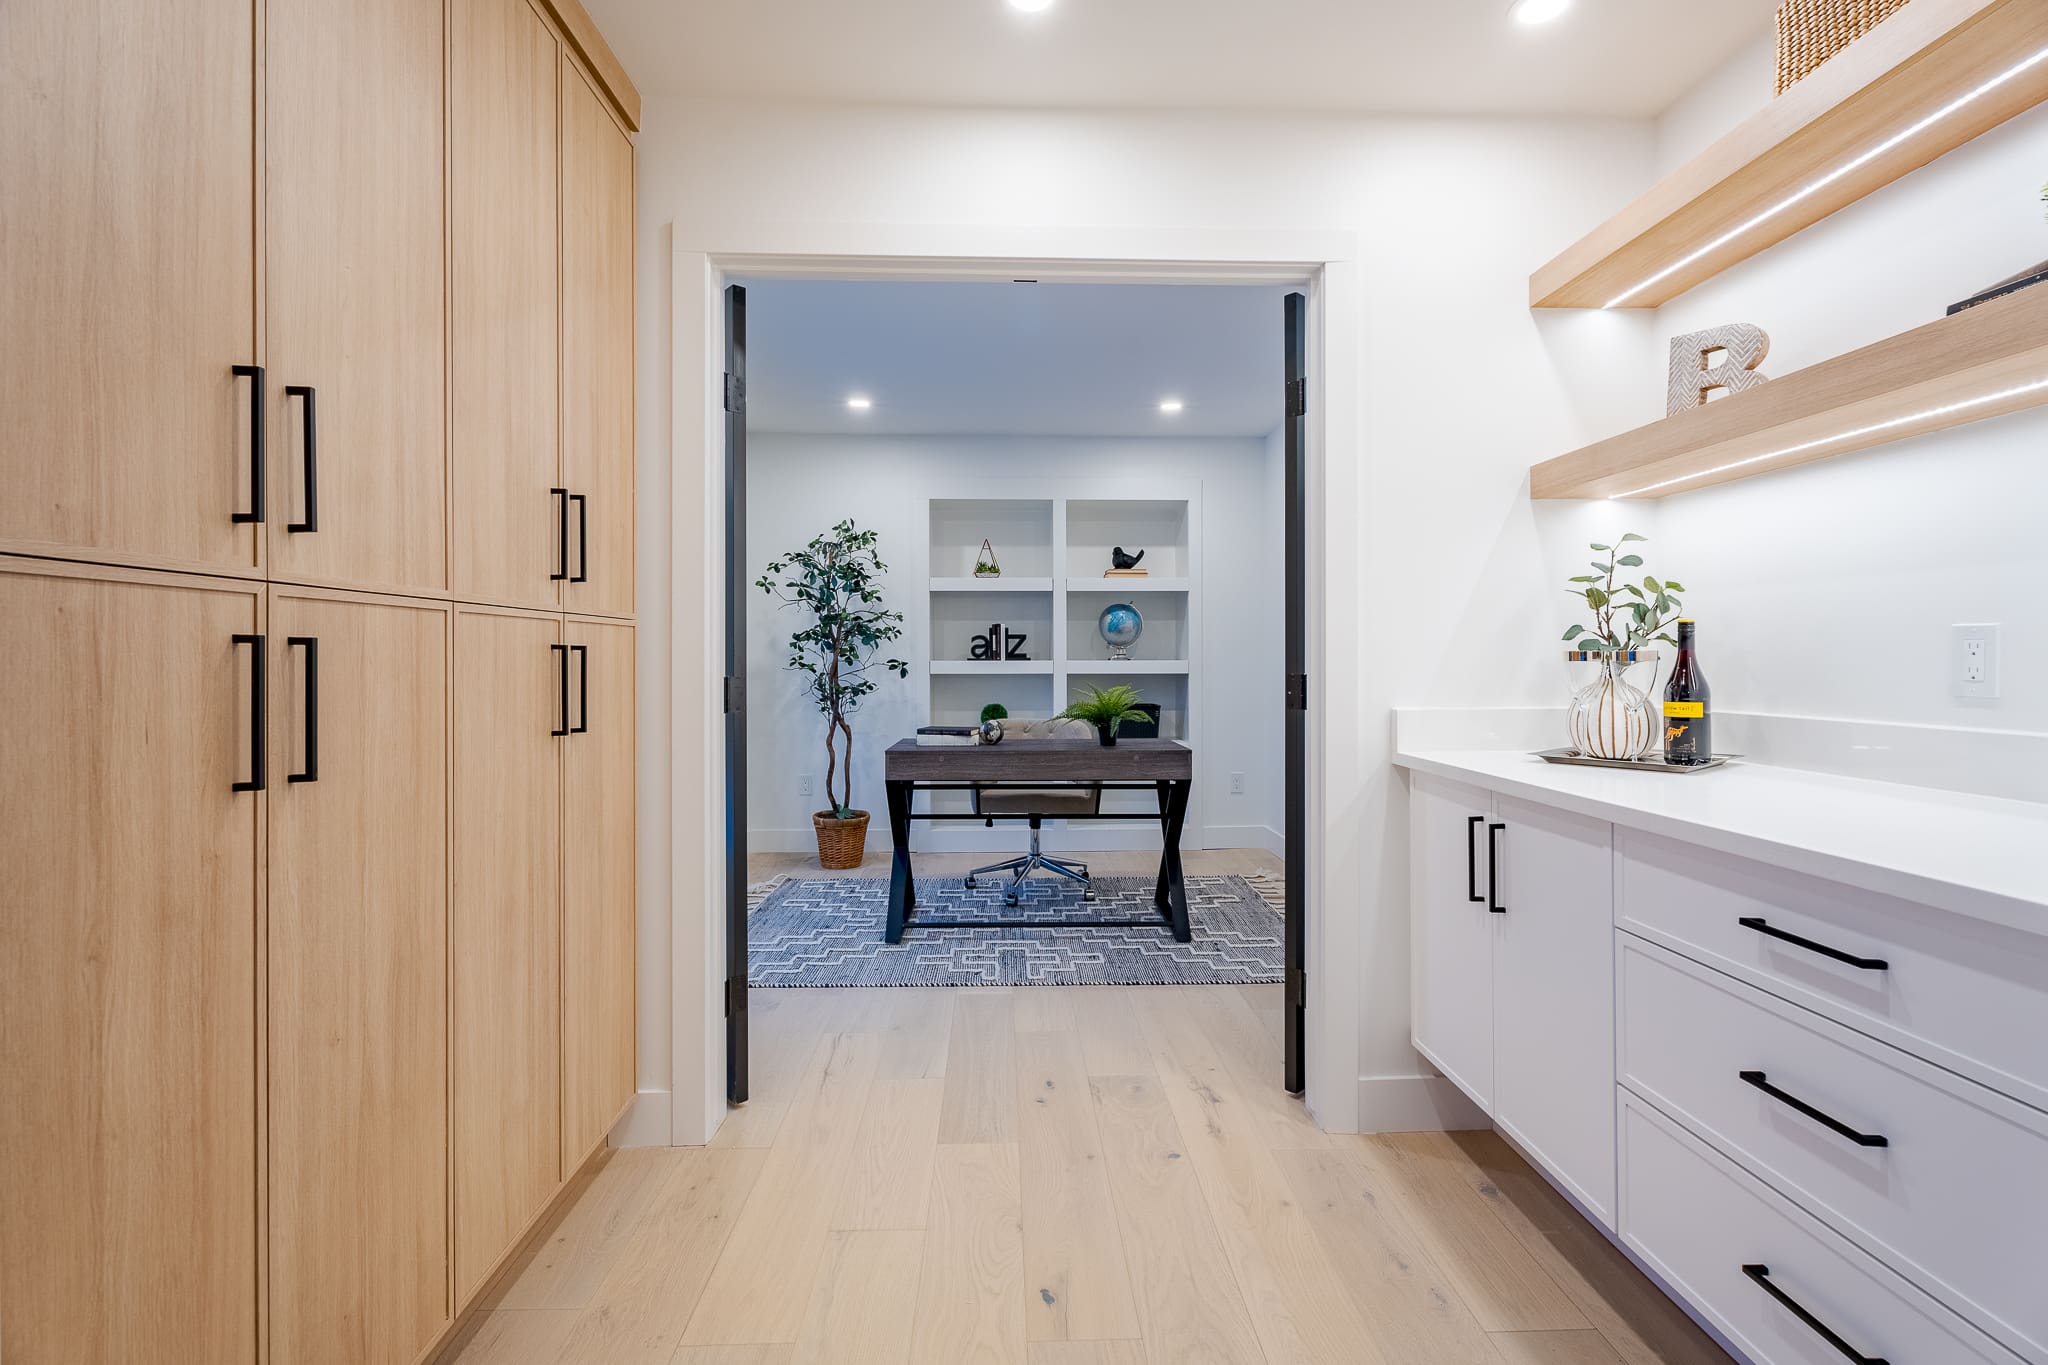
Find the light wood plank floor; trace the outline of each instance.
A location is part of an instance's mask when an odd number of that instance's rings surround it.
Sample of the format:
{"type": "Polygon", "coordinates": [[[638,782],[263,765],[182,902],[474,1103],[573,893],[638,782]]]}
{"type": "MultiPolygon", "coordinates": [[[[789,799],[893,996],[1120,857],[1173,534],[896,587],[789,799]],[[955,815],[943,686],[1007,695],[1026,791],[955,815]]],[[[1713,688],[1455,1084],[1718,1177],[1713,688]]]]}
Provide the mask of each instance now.
{"type": "MultiPolygon", "coordinates": [[[[769,1365],[837,1361],[871,1365],[1194,1365],[1199,1362],[1328,1362],[1332,1365],[1722,1365],[1728,1359],[1492,1133],[1339,1137],[1322,1134],[1279,1086],[1280,987],[782,990],[753,992],[753,1095],[708,1148],[619,1151],[500,1287],[453,1358],[463,1365],[769,1365]]],[[[1203,855],[1190,872],[1272,867],[1268,855],[1203,855]]],[[[757,876],[803,870],[771,854],[757,876]]]]}

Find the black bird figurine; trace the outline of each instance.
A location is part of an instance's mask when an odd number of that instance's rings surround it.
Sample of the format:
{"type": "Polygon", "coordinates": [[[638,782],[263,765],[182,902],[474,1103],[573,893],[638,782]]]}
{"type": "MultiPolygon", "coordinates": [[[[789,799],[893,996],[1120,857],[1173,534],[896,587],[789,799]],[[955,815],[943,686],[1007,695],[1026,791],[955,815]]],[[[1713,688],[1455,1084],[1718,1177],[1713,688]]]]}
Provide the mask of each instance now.
{"type": "Polygon", "coordinates": [[[1112,559],[1113,567],[1120,570],[1126,570],[1134,568],[1142,561],[1146,552],[1142,549],[1134,555],[1128,554],[1121,546],[1112,548],[1112,559]]]}

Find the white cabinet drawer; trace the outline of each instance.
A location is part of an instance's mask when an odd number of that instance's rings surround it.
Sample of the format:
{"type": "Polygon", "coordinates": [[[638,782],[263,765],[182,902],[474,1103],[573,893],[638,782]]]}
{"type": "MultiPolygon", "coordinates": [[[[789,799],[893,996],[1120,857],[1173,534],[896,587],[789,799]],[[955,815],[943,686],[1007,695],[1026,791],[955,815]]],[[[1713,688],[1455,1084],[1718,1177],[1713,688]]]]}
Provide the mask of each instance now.
{"type": "Polygon", "coordinates": [[[1841,1365],[1849,1352],[1893,1365],[2013,1365],[2017,1358],[1776,1194],[1626,1091],[1621,1092],[1621,1233],[1626,1244],[1756,1365],[1841,1365]],[[1832,1332],[1845,1344],[1838,1348],[1823,1334],[1832,1332]]]}
{"type": "Polygon", "coordinates": [[[2048,1361],[2048,1296],[2041,1291],[2048,1260],[2048,1116],[1676,955],[1621,933],[1618,978],[1621,1080],[1859,1244],[2031,1359],[2048,1361]]]}
{"type": "Polygon", "coordinates": [[[1644,834],[1617,828],[1615,871],[1617,922],[1620,926],[2030,1103],[2048,1108],[2048,935],[2027,934],[1644,834]],[[1886,964],[1881,968],[1851,964],[1822,950],[1886,964]]]}

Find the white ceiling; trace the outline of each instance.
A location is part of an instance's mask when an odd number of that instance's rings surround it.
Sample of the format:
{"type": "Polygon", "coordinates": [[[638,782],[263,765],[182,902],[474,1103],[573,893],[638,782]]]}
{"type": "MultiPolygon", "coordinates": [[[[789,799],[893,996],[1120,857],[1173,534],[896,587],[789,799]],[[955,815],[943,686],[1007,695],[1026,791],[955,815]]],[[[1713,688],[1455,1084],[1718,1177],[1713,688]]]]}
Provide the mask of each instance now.
{"type": "Polygon", "coordinates": [[[918,435],[1265,436],[1279,424],[1282,395],[1282,289],[1276,287],[759,280],[748,283],[748,426],[760,432],[918,435]],[[1167,396],[1185,401],[1179,416],[1162,415],[1157,406],[1167,396]],[[855,393],[872,398],[872,409],[853,412],[845,401],[855,393]]]}
{"type": "Polygon", "coordinates": [[[1384,111],[1390,112],[1655,114],[1770,25],[1777,0],[1579,0],[1561,20],[1533,29],[1510,21],[1507,0],[1059,0],[1041,14],[1018,14],[1002,0],[584,0],[641,90],[676,95],[983,106],[1384,111]]]}

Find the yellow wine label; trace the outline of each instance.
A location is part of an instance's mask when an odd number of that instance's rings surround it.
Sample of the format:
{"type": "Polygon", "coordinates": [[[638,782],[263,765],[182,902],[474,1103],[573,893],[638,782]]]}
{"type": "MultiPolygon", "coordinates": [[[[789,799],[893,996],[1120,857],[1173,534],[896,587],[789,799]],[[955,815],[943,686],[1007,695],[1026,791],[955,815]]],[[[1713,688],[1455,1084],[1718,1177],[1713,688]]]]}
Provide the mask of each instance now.
{"type": "Polygon", "coordinates": [[[1666,700],[1663,704],[1663,715],[1668,719],[1694,719],[1703,718],[1705,714],[1705,702],[1683,702],[1666,700]]]}

